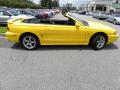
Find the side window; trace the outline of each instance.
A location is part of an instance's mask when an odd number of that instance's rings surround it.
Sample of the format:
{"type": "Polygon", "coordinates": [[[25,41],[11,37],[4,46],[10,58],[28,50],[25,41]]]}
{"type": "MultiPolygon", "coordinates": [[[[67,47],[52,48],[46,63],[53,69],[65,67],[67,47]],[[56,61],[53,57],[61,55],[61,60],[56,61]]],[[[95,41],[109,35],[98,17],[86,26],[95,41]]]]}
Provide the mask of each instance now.
{"type": "Polygon", "coordinates": [[[75,26],[75,21],[73,19],[69,19],[68,21],[68,25],[75,26]]]}
{"type": "Polygon", "coordinates": [[[29,14],[25,11],[21,11],[22,14],[29,14]]]}
{"type": "Polygon", "coordinates": [[[11,14],[5,11],[3,12],[3,16],[11,16],[11,14]]]}
{"type": "Polygon", "coordinates": [[[71,26],[75,26],[75,21],[71,19],[67,19],[69,20],[61,20],[53,21],[55,20],[51,21],[51,24],[56,25],[64,25],[71,26]]]}
{"type": "Polygon", "coordinates": [[[41,22],[39,23],[44,24],[51,24],[50,20],[46,20],[44,19],[39,21],[41,22]]]}

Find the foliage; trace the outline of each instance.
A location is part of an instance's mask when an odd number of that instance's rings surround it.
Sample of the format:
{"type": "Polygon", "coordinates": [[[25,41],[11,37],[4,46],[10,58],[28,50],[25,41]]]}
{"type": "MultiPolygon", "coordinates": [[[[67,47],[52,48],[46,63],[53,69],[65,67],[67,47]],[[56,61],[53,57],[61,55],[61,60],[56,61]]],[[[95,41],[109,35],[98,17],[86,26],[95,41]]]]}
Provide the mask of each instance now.
{"type": "Polygon", "coordinates": [[[76,10],[76,7],[73,7],[72,3],[65,3],[67,4],[63,5],[62,10],[62,14],[65,14],[71,10],[76,10]]]}
{"type": "Polygon", "coordinates": [[[56,0],[41,0],[40,2],[41,4],[42,9],[43,8],[47,8],[51,9],[52,8],[60,6],[58,5],[58,1],[56,0]]]}
{"type": "Polygon", "coordinates": [[[67,9],[68,11],[72,10],[76,10],[76,7],[73,6],[72,3],[65,3],[67,4],[63,5],[63,9],[67,9]]]}
{"type": "Polygon", "coordinates": [[[0,6],[4,6],[12,8],[40,8],[40,4],[39,6],[34,3],[30,0],[0,0],[0,6]]]}

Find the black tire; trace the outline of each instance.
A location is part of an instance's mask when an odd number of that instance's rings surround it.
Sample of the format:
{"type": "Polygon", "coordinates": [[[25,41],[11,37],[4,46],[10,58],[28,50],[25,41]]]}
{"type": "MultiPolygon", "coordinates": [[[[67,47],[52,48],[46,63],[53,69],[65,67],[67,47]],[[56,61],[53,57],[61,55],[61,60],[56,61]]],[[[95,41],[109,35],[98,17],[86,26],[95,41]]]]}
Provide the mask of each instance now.
{"type": "Polygon", "coordinates": [[[28,50],[34,50],[37,49],[40,44],[39,42],[39,39],[37,38],[37,36],[34,35],[34,34],[25,34],[21,36],[21,38],[20,38],[20,43],[23,47],[28,50]],[[28,41],[24,41],[27,40],[27,38],[30,38],[31,37],[31,40],[28,39],[28,41]],[[28,46],[30,46],[30,47],[25,46],[27,45],[27,43],[29,43],[29,45],[28,46]],[[31,41],[31,45],[30,45],[30,41],[31,41]],[[32,43],[33,41],[34,43],[32,43]],[[26,44],[26,45],[25,45],[26,44]]]}
{"type": "Polygon", "coordinates": [[[106,35],[98,34],[94,36],[93,36],[90,41],[89,46],[94,49],[96,50],[100,50],[100,49],[104,48],[104,47],[106,44],[107,40],[105,36],[106,35]],[[101,41],[101,46],[97,44],[99,44],[100,44],[100,38],[104,39],[102,40],[104,41],[101,41]],[[98,48],[98,46],[99,46],[99,47],[98,48]],[[98,43],[98,42],[99,42],[99,43],[98,43]]]}

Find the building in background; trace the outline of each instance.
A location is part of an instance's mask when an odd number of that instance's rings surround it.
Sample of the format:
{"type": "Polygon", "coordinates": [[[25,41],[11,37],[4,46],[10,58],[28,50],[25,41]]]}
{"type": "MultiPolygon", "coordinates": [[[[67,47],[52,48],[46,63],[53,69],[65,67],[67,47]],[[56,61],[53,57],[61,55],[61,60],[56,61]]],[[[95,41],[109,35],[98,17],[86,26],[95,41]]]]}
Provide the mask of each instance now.
{"type": "Polygon", "coordinates": [[[112,6],[116,12],[120,12],[120,4],[119,0],[116,0],[116,3],[113,3],[112,6]]]}
{"type": "Polygon", "coordinates": [[[120,2],[117,0],[91,0],[88,5],[89,12],[90,11],[100,11],[111,12],[109,11],[114,10],[114,8],[112,6],[113,3],[120,2]]]}
{"type": "Polygon", "coordinates": [[[88,4],[87,3],[85,4],[81,4],[76,8],[79,9],[81,11],[88,11],[88,4]]]}

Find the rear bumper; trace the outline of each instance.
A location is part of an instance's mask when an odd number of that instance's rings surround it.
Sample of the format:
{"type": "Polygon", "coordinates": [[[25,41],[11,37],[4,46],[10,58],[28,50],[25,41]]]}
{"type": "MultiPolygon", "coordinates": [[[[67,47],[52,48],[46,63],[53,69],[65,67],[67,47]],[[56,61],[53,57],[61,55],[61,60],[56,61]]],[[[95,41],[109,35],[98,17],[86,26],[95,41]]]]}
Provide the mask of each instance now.
{"type": "Polygon", "coordinates": [[[108,43],[107,44],[113,43],[114,42],[118,40],[119,35],[118,34],[116,35],[109,35],[108,38],[108,43]]]}
{"type": "Polygon", "coordinates": [[[7,31],[5,34],[7,40],[11,42],[15,42],[15,43],[19,42],[19,35],[18,34],[7,31]]]}

